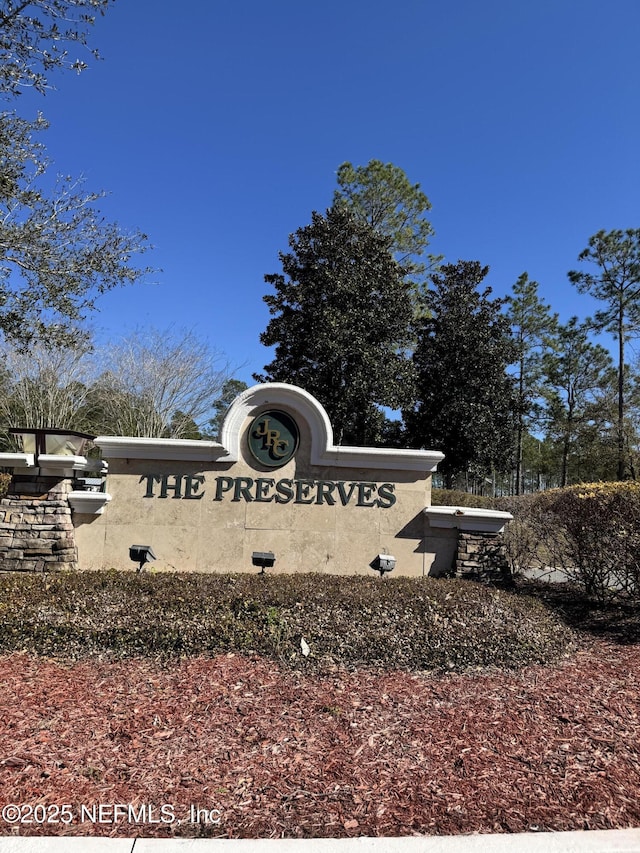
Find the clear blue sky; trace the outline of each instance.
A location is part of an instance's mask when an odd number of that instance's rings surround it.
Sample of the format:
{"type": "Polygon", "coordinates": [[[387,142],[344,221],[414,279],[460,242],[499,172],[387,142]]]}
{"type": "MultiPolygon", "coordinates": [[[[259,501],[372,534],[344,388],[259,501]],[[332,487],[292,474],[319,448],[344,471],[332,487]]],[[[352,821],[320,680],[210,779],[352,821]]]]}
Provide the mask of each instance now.
{"type": "Polygon", "coordinates": [[[101,207],[109,218],[145,231],[156,248],[147,260],[161,270],[147,283],[105,295],[93,322],[103,340],[142,323],[161,329],[173,324],[194,329],[238,367],[236,375],[247,382],[272,356],[258,341],[268,321],[263,274],[280,271],[278,251],[287,249],[287,236],[331,203],[338,164],[348,160],[359,166],[374,158],[400,166],[430,196],[435,237],[430,248],[450,261],[477,260],[491,267],[487,283],[504,296],[523,270],[540,283],[540,293],[564,319],[593,313],[595,303],[577,293],[566,277],[591,234],[600,229],[639,227],[640,172],[640,2],[633,0],[327,0],[311,3],[304,0],[195,0],[182,4],[160,0],[119,0],[94,28],[92,42],[105,58],[78,77],[72,73],[56,78],[57,90],[40,99],[29,93],[16,105],[23,114],[40,107],[53,125],[44,140],[59,172],[87,175],[89,187],[111,192],[101,207]]]}

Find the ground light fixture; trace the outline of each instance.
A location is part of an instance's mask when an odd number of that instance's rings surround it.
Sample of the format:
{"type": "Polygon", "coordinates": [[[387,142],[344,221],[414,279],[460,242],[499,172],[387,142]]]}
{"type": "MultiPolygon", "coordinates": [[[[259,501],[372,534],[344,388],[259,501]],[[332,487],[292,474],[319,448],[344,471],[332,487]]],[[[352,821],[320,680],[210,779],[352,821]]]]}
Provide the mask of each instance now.
{"type": "Polygon", "coordinates": [[[129,549],[129,555],[131,560],[140,563],[136,572],[141,572],[148,561],[157,559],[151,546],[145,545],[132,545],[129,549]]]}
{"type": "Polygon", "coordinates": [[[386,554],[378,554],[369,564],[371,568],[379,572],[381,577],[384,577],[385,573],[389,573],[395,568],[396,560],[394,556],[386,554]]]}
{"type": "Polygon", "coordinates": [[[275,556],[273,552],[252,552],[252,565],[261,567],[261,574],[264,574],[265,568],[272,568],[275,562],[275,556]]]}

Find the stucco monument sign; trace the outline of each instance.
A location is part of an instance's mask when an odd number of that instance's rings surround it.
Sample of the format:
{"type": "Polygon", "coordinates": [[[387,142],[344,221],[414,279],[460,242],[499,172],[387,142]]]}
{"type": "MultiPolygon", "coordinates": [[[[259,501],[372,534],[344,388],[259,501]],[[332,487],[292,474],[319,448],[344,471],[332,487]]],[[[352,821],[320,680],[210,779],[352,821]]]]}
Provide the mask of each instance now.
{"type": "MultiPolygon", "coordinates": [[[[159,570],[231,572],[254,571],[253,554],[273,554],[278,572],[313,571],[346,574],[371,574],[380,555],[395,558],[394,574],[417,576],[449,572],[456,559],[459,529],[476,529],[497,532],[507,520],[506,514],[482,511],[445,507],[431,508],[431,477],[443,456],[438,451],[353,447],[334,444],[331,423],[324,408],[310,393],[289,384],[271,383],[254,386],[238,396],[227,412],[218,442],[101,436],[95,439],[108,473],[103,487],[89,495],[72,483],[69,494],[79,569],[133,569],[128,550],[135,544],[145,543],[157,557],[154,566],[159,570]]],[[[24,476],[30,467],[38,471],[33,459],[28,461],[0,459],[0,464],[10,464],[24,476]]]]}

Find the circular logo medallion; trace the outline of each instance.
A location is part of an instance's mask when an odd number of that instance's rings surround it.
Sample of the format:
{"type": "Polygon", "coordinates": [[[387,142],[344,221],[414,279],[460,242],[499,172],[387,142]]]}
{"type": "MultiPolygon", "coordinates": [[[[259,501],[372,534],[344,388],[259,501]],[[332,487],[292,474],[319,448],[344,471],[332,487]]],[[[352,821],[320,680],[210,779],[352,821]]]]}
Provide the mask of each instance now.
{"type": "Polygon", "coordinates": [[[248,443],[251,454],[260,463],[265,466],[275,468],[286,464],[294,455],[298,447],[299,439],[299,431],[296,423],[291,416],[286,413],[278,411],[265,411],[256,417],[250,425],[248,433],[248,443]]]}

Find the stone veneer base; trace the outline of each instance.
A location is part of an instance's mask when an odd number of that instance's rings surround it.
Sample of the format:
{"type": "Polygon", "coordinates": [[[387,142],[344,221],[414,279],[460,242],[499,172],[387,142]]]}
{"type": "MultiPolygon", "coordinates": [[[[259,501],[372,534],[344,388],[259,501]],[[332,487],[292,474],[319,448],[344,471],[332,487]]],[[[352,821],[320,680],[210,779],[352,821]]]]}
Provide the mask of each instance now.
{"type": "Polygon", "coordinates": [[[20,482],[17,476],[12,484],[13,493],[0,501],[0,571],[48,572],[66,570],[75,570],[77,566],[77,556],[71,510],[66,494],[71,487],[68,481],[41,477],[30,483],[20,482]]]}
{"type": "Polygon", "coordinates": [[[501,534],[482,532],[470,532],[459,530],[457,551],[454,569],[454,576],[458,578],[480,581],[497,585],[512,586],[513,580],[505,552],[504,542],[501,534]]]}

